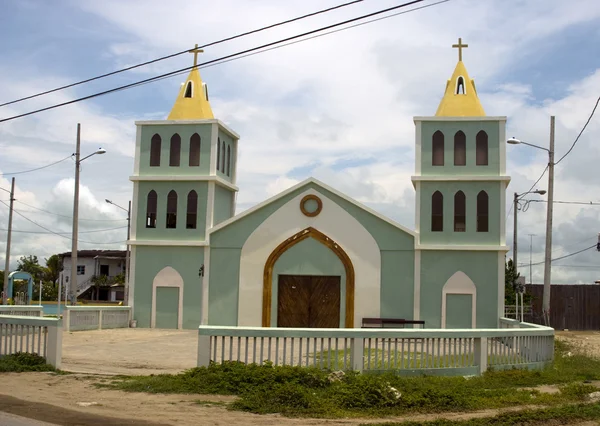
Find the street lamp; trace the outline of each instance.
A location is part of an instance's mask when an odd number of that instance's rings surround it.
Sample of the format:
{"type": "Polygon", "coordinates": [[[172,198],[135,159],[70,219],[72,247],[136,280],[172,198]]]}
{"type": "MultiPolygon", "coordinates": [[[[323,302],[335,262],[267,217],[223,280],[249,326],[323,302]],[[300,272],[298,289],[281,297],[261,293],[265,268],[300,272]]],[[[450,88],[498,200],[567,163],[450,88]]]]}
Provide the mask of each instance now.
{"type": "Polygon", "coordinates": [[[129,244],[130,236],[130,227],[131,205],[131,200],[128,204],[128,209],[125,208],[115,203],[108,199],[105,199],[106,203],[113,205],[127,212],[127,223],[128,221],[127,230],[127,240],[126,263],[125,283],[124,294],[124,304],[128,306],[129,280],[130,258],[130,248],[129,244]]]}
{"type": "Polygon", "coordinates": [[[555,117],[551,115],[549,149],[522,141],[513,137],[506,141],[510,144],[522,144],[547,151],[548,153],[548,193],[547,208],[546,231],[545,256],[544,269],[544,280],[543,301],[542,308],[545,326],[548,326],[550,322],[550,296],[551,274],[551,258],[552,236],[553,206],[554,176],[554,150],[555,128],[555,117]]]}
{"type": "Polygon", "coordinates": [[[78,227],[78,215],[79,193],[79,170],[81,162],[90,157],[97,154],[103,154],[107,151],[101,148],[96,151],[80,159],[80,122],[77,125],[77,134],[75,158],[75,176],[74,199],[72,233],[71,268],[71,275],[69,293],[71,305],[76,305],[78,283],[77,282],[77,249],[78,227]]]}

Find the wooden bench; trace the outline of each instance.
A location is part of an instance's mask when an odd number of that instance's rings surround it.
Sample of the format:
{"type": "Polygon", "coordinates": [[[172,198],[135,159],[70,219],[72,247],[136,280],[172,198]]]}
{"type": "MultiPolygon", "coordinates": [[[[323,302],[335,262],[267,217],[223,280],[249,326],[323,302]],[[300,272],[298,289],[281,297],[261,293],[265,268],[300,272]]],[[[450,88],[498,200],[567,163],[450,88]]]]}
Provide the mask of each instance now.
{"type": "Polygon", "coordinates": [[[423,329],[425,325],[425,321],[408,320],[404,319],[386,318],[362,318],[362,328],[405,328],[406,325],[421,325],[423,329]]]}

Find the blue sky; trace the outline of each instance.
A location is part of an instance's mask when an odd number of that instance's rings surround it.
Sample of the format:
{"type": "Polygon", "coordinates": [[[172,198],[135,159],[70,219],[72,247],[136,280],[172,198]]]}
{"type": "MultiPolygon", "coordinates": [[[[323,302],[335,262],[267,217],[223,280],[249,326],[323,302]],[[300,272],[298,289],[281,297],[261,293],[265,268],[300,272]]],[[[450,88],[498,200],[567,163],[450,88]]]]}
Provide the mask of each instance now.
{"type": "MultiPolygon", "coordinates": [[[[557,115],[557,154],[565,153],[588,116],[600,91],[600,11],[595,0],[583,0],[568,3],[557,0],[452,0],[443,4],[203,70],[215,115],[241,134],[240,150],[238,211],[249,207],[312,175],[407,226],[414,227],[414,192],[409,178],[414,171],[414,115],[433,115],[458,56],[450,46],[461,36],[468,45],[463,58],[488,114],[508,116],[507,134],[542,145],[548,143],[549,115],[557,115]]],[[[335,4],[336,0],[279,2],[274,0],[207,2],[140,0],[71,1],[5,0],[0,18],[0,38],[11,42],[3,44],[0,68],[0,103],[161,56],[335,4]]],[[[0,124],[0,173],[25,170],[64,158],[74,151],[76,122],[82,122],[82,152],[90,152],[103,145],[108,154],[87,159],[82,170],[81,217],[91,220],[81,224],[83,232],[107,229],[124,222],[120,211],[104,203],[105,197],[126,206],[131,198],[135,120],[167,117],[184,75],[55,110],[0,124]]],[[[72,206],[73,162],[68,160],[42,171],[17,176],[18,200],[56,214],[51,216],[21,204],[22,213],[43,226],[69,232],[72,206]]],[[[556,199],[598,201],[597,166],[600,119],[594,119],[573,153],[557,169],[556,199]]],[[[390,0],[366,0],[359,5],[210,48],[200,57],[203,61],[396,4],[390,0]]],[[[39,108],[191,65],[191,54],[24,103],[0,108],[0,117],[39,108]]],[[[554,250],[557,256],[578,250],[600,231],[600,207],[556,206],[554,250]]],[[[508,173],[513,177],[506,196],[529,189],[547,162],[542,151],[511,146],[507,148],[508,173]]],[[[43,257],[69,249],[69,239],[45,234],[14,234],[13,260],[30,253],[43,257]]],[[[569,260],[587,268],[557,267],[553,272],[554,282],[589,282],[600,275],[599,253],[589,251],[569,260]]],[[[543,257],[544,205],[538,203],[519,216],[520,244],[529,247],[527,233],[534,232],[534,261],[543,257]]],[[[119,248],[119,244],[99,244],[124,240],[124,230],[90,233],[81,248],[119,248]]],[[[14,229],[41,231],[39,226],[17,217],[14,229]]],[[[0,229],[6,229],[6,208],[0,204],[0,229]]],[[[512,216],[508,216],[507,241],[512,244],[512,216]]],[[[534,281],[541,280],[542,268],[534,269],[534,281]]],[[[7,188],[11,183],[0,175],[0,187],[7,188]]]]}

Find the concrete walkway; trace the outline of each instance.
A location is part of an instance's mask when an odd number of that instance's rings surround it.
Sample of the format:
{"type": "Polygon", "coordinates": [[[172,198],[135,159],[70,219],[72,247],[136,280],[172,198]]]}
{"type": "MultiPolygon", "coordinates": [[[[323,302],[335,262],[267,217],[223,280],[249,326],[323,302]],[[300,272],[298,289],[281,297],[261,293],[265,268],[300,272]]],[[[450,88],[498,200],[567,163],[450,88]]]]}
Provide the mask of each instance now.
{"type": "Polygon", "coordinates": [[[62,370],[73,372],[86,373],[132,375],[144,375],[170,373],[177,373],[196,366],[197,354],[197,330],[133,329],[129,328],[91,331],[76,331],[63,334],[62,370]]]}

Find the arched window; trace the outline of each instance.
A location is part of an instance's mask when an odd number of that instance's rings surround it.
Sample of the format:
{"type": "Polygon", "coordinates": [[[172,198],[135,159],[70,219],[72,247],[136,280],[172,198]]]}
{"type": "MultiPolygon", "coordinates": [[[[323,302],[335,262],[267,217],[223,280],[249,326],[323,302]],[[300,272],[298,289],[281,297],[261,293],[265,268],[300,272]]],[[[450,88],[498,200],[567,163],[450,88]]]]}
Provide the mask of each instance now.
{"type": "Polygon", "coordinates": [[[465,195],[462,191],[458,191],[454,197],[454,232],[466,232],[466,199],[465,195]]]}
{"type": "Polygon", "coordinates": [[[158,134],[154,134],[151,140],[150,157],[150,166],[155,167],[160,166],[161,148],[161,138],[158,134]]]}
{"type": "Polygon", "coordinates": [[[230,176],[231,166],[231,154],[230,147],[228,144],[227,149],[227,176],[230,176]]]}
{"type": "Polygon", "coordinates": [[[146,223],[146,228],[156,228],[157,210],[157,193],[152,189],[147,196],[147,200],[146,223]]]}
{"type": "Polygon", "coordinates": [[[432,141],[432,166],[444,166],[444,136],[442,132],[438,130],[433,134],[432,141]]]}
{"type": "Polygon", "coordinates": [[[221,165],[221,169],[222,173],[225,173],[225,152],[226,154],[225,147],[225,141],[223,141],[222,144],[222,152],[221,161],[222,161],[221,165]]]}
{"type": "Polygon", "coordinates": [[[432,196],[432,205],[431,209],[432,213],[431,227],[431,231],[436,232],[443,232],[443,196],[440,191],[436,191],[432,196]]]}
{"type": "Polygon", "coordinates": [[[476,136],[476,165],[488,165],[488,136],[486,132],[482,130],[476,136]]]}
{"type": "Polygon", "coordinates": [[[167,196],[167,209],[166,224],[166,228],[170,228],[172,229],[176,228],[177,220],[177,204],[178,198],[177,193],[172,189],[167,196]]]}
{"type": "Polygon", "coordinates": [[[489,198],[488,194],[484,191],[480,191],[477,197],[477,232],[489,232],[489,198]]]}
{"type": "Polygon", "coordinates": [[[456,87],[456,94],[465,94],[466,91],[465,86],[464,78],[461,76],[459,76],[457,80],[456,87]]]}
{"type": "Polygon", "coordinates": [[[466,136],[462,131],[458,131],[454,137],[454,166],[462,166],[466,165],[466,136]]]}
{"type": "Polygon", "coordinates": [[[188,193],[187,200],[186,229],[196,229],[197,225],[197,207],[198,197],[196,191],[193,190],[188,193]]]}
{"type": "Polygon", "coordinates": [[[188,81],[186,87],[184,97],[187,98],[192,98],[193,96],[193,91],[192,93],[193,87],[193,83],[190,81],[188,81]]]}
{"type": "Polygon", "coordinates": [[[195,132],[190,138],[189,159],[189,166],[193,167],[194,166],[199,166],[200,162],[200,154],[201,140],[200,136],[195,132]]]}
{"type": "Polygon", "coordinates": [[[171,137],[170,146],[170,156],[169,165],[176,167],[180,166],[180,161],[181,141],[181,137],[176,133],[171,137]]]}
{"type": "Polygon", "coordinates": [[[219,170],[220,161],[221,153],[221,145],[220,138],[218,138],[217,147],[217,156],[216,165],[216,169],[219,170]]]}

